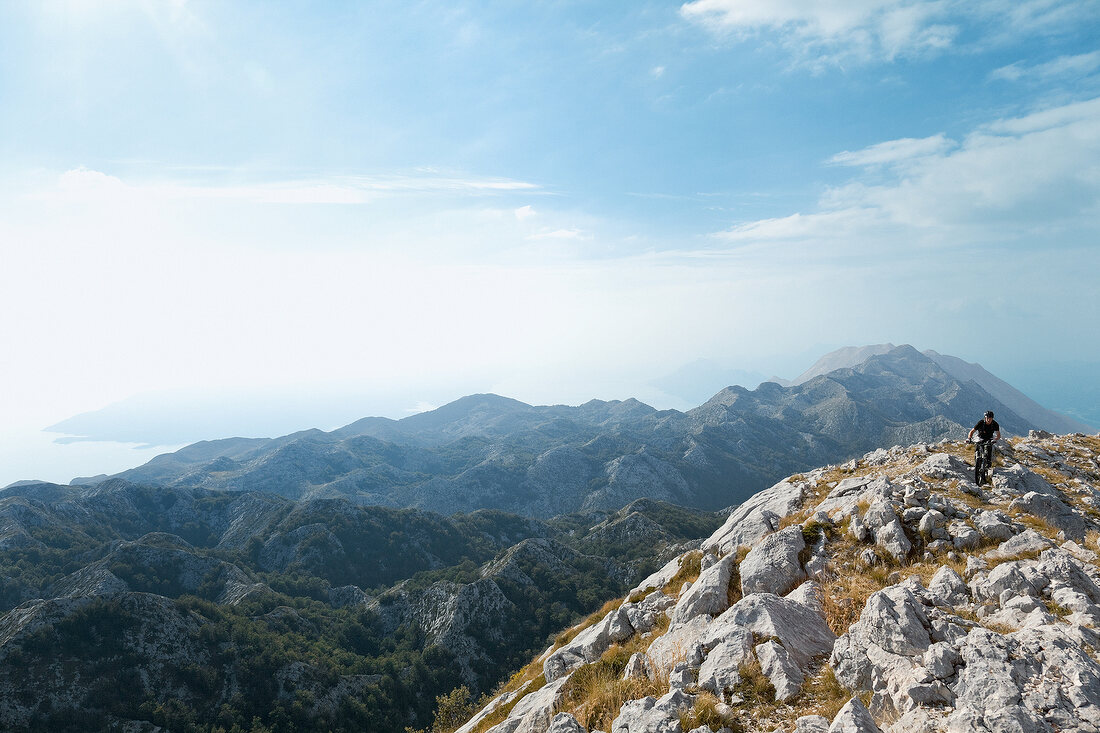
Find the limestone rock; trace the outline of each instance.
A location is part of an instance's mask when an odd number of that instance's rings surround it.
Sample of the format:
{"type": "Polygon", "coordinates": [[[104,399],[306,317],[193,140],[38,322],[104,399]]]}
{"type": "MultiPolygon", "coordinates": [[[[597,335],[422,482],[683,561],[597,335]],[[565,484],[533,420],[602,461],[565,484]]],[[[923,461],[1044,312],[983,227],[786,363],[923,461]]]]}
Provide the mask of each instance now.
{"type": "Polygon", "coordinates": [[[578,723],[575,717],[571,713],[563,712],[555,715],[552,719],[546,733],[589,733],[586,729],[578,723]]]}
{"type": "Polygon", "coordinates": [[[586,663],[597,661],[611,644],[623,641],[634,633],[628,614],[620,607],[609,613],[601,621],[582,631],[570,642],[551,654],[543,663],[543,673],[548,681],[558,680],[572,670],[586,663]]]}
{"type": "Polygon", "coordinates": [[[941,601],[940,605],[955,607],[969,602],[970,598],[969,589],[964,580],[952,568],[942,565],[932,578],[929,584],[928,591],[941,601]]]}
{"type": "Polygon", "coordinates": [[[799,603],[814,611],[820,615],[824,616],[824,599],[825,591],[821,584],[812,580],[803,583],[785,596],[785,599],[799,603]]]}
{"type": "Polygon", "coordinates": [[[857,504],[863,501],[872,502],[887,499],[892,495],[892,487],[888,479],[884,478],[858,477],[852,477],[843,480],[838,483],[818,506],[818,510],[824,512],[830,516],[846,515],[854,512],[857,504]]]}
{"type": "Polygon", "coordinates": [[[802,503],[803,487],[801,483],[784,480],[752,496],[734,510],[723,525],[703,543],[703,550],[715,549],[722,554],[733,553],[740,545],[751,545],[765,535],[775,531],[778,527],[778,520],[797,509],[802,503]]]}
{"type": "Polygon", "coordinates": [[[674,690],[658,699],[650,697],[625,702],[612,725],[612,733],[681,733],[682,729],[679,720],[679,712],[692,706],[692,699],[679,690],[674,690]]]}
{"type": "Polygon", "coordinates": [[[999,494],[1009,496],[1022,496],[1030,492],[1057,497],[1057,492],[1043,477],[1018,463],[997,471],[994,476],[994,488],[999,494]]]}
{"type": "Polygon", "coordinates": [[[1062,499],[1055,495],[1031,491],[1012,501],[1010,508],[1015,509],[1021,509],[1033,515],[1040,517],[1053,526],[1064,532],[1068,538],[1078,541],[1083,541],[1086,531],[1093,527],[1082,514],[1069,507],[1062,499]]]}
{"type": "Polygon", "coordinates": [[[1016,532],[1010,520],[1003,514],[997,511],[981,510],[974,515],[975,528],[986,538],[991,540],[1004,541],[1010,539],[1016,532]]]}
{"type": "Polygon", "coordinates": [[[960,459],[947,453],[936,453],[929,457],[912,472],[918,475],[922,475],[937,479],[957,479],[970,480],[973,476],[973,468],[960,459]]]}
{"type": "Polygon", "coordinates": [[[950,703],[953,697],[951,691],[939,681],[934,681],[921,664],[935,637],[946,636],[942,619],[939,625],[928,615],[936,610],[926,606],[909,585],[901,584],[878,591],[870,597],[857,623],[836,641],[830,661],[838,680],[851,690],[873,690],[872,707],[879,714],[897,717],[914,708],[922,705],[950,703]]]}
{"type": "Polygon", "coordinates": [[[1027,529],[1003,543],[996,548],[986,553],[985,556],[992,559],[1010,558],[1029,553],[1039,552],[1050,547],[1054,544],[1033,530],[1027,529]]]}
{"type": "Polygon", "coordinates": [[[799,603],[767,593],[748,595],[714,620],[715,628],[721,628],[726,625],[738,626],[765,637],[776,637],[798,667],[806,669],[811,659],[829,653],[836,638],[822,617],[812,609],[799,603]]]}
{"type": "Polygon", "coordinates": [[[1059,731],[1090,731],[1100,729],[1100,666],[1059,626],[1043,626],[1003,635],[984,629],[974,629],[959,648],[963,663],[958,672],[956,709],[948,717],[949,730],[1059,731]]]}
{"type": "Polygon", "coordinates": [[[912,548],[912,544],[906,535],[900,521],[896,517],[875,532],[876,544],[882,548],[900,562],[907,558],[912,548]]]}
{"type": "Polygon", "coordinates": [[[947,529],[952,538],[953,545],[957,549],[973,549],[977,547],[981,544],[982,538],[981,534],[975,529],[971,527],[964,522],[958,521],[951,523],[947,529]]]}
{"type": "Polygon", "coordinates": [[[569,677],[562,677],[525,696],[513,707],[505,721],[489,729],[489,733],[541,733],[547,730],[554,714],[554,710],[561,696],[561,690],[569,677]]]}
{"type": "Polygon", "coordinates": [[[670,690],[685,690],[695,682],[691,665],[685,662],[680,662],[674,666],[668,677],[669,686],[670,690]]]}
{"type": "Polygon", "coordinates": [[[799,559],[799,555],[805,548],[801,526],[792,526],[763,538],[750,552],[740,564],[741,587],[743,595],[749,595],[753,593],[772,593],[778,595],[784,594],[806,578],[806,574],[799,559]]]}
{"type": "Polygon", "coordinates": [[[665,587],[680,570],[681,557],[677,557],[670,560],[661,568],[645,578],[636,586],[631,590],[629,595],[645,591],[655,590],[659,590],[665,587]]]}
{"type": "Polygon", "coordinates": [[[799,717],[795,722],[794,733],[827,733],[831,722],[823,716],[819,715],[808,715],[799,717]]]}
{"type": "Polygon", "coordinates": [[[876,533],[882,528],[898,519],[897,513],[892,502],[888,500],[880,499],[871,504],[864,515],[863,520],[866,525],[871,531],[876,533]]]}
{"type": "Polygon", "coordinates": [[[677,601],[659,591],[654,591],[637,603],[625,603],[620,607],[636,633],[645,633],[652,630],[657,624],[661,615],[668,609],[674,606],[677,601]]]}
{"type": "Polygon", "coordinates": [[[937,510],[929,510],[920,520],[918,526],[919,532],[924,536],[933,539],[947,539],[949,536],[945,529],[947,523],[947,519],[943,513],[937,510]]]}
{"type": "Polygon", "coordinates": [[[683,624],[671,626],[668,631],[653,642],[647,652],[658,673],[667,673],[679,662],[690,661],[696,664],[702,664],[703,652],[701,642],[713,622],[708,615],[699,615],[683,624]]]}
{"type": "Polygon", "coordinates": [[[728,593],[732,567],[736,559],[735,555],[731,554],[722,558],[701,573],[698,579],[680,598],[672,615],[672,623],[682,623],[701,614],[715,615],[729,608],[728,593]]]}
{"type": "Polygon", "coordinates": [[[828,733],[881,733],[880,729],[875,723],[866,707],[862,704],[858,698],[852,698],[839,712],[828,729],[828,733]]]}
{"type": "Polygon", "coordinates": [[[739,668],[750,658],[752,651],[752,634],[742,629],[735,629],[709,652],[699,669],[698,678],[699,687],[712,692],[721,697],[724,690],[735,686],[740,681],[739,668]]]}
{"type": "Polygon", "coordinates": [[[777,702],[784,702],[796,696],[800,691],[805,678],[802,672],[782,646],[774,641],[768,641],[755,647],[756,656],[760,663],[763,674],[769,678],[775,690],[775,698],[777,702]]]}

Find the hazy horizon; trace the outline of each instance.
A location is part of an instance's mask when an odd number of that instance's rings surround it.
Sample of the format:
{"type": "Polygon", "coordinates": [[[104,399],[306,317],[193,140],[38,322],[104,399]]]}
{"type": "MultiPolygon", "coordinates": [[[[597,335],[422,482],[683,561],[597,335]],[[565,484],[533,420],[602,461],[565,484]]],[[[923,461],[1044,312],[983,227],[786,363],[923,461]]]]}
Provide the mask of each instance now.
{"type": "MultiPolygon", "coordinates": [[[[289,390],[261,392],[233,391],[206,393],[181,391],[141,394],[68,419],[37,433],[11,436],[5,442],[6,461],[0,464],[0,488],[21,480],[36,479],[65,484],[75,478],[115,473],[141,464],[154,457],[198,441],[234,437],[267,438],[310,429],[333,430],[365,417],[401,418],[436,408],[467,395],[488,392],[534,404],[580,404],[591,399],[637,399],[658,409],[688,410],[701,404],[726,386],[737,385],[753,390],[760,382],[773,377],[792,379],[812,364],[784,374],[743,371],[705,358],[688,363],[676,372],[642,386],[620,381],[601,387],[620,394],[573,395],[555,400],[553,388],[523,397],[491,389],[429,388],[381,395],[368,393],[349,385],[335,385],[300,396],[289,390]],[[19,475],[20,466],[40,466],[46,475],[19,475]]],[[[1023,391],[1044,406],[1096,427],[1100,422],[1100,389],[1080,390],[1072,365],[1062,365],[1062,371],[1052,372],[1063,380],[1045,384],[1046,392],[1023,391]],[[1086,398],[1065,408],[1058,401],[1079,394],[1086,398]]],[[[1083,364],[1078,374],[1092,374],[1092,366],[1083,364]]]]}

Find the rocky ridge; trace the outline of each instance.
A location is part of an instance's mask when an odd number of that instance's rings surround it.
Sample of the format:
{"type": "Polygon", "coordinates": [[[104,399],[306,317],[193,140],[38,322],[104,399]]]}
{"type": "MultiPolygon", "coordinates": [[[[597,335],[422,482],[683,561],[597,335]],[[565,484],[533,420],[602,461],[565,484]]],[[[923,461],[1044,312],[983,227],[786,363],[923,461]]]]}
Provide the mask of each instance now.
{"type": "Polygon", "coordinates": [[[555,644],[520,672],[458,733],[703,733],[721,731],[808,733],[1100,732],[1100,437],[1034,432],[1002,444],[991,485],[975,486],[966,444],[944,441],[875,451],[848,463],[790,476],[738,507],[700,549],[678,556],[620,600],[558,638],[555,644]]]}
{"type": "Polygon", "coordinates": [[[577,406],[534,406],[496,395],[471,395],[432,411],[396,420],[369,417],[328,433],[312,429],[270,440],[229,439],[194,444],[117,475],[127,481],[176,487],[262,492],[295,499],[346,498],[359,504],[428,509],[447,514],[488,508],[544,519],[575,512],[615,511],[636,498],[650,498],[713,512],[743,501],[787,473],[852,458],[879,446],[937,441],[966,429],[977,414],[992,408],[1006,433],[1026,434],[1029,429],[1051,427],[1046,412],[1027,418],[989,392],[966,371],[959,376],[909,345],[882,351],[861,351],[851,358],[868,358],[821,374],[788,388],[769,381],[751,391],[731,385],[691,411],[657,410],[638,401],[593,401],[577,406]]]}

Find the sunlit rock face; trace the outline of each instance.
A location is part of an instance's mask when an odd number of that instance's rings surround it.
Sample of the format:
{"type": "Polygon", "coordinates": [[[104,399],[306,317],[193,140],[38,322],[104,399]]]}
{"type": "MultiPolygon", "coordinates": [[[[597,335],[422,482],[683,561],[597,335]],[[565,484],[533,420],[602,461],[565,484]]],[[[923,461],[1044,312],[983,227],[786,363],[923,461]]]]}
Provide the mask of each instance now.
{"type": "MultiPolygon", "coordinates": [[[[739,508],[703,545],[698,577],[673,581],[674,564],[647,580],[667,599],[666,620],[632,634],[616,623],[617,609],[593,626],[607,646],[601,654],[589,650],[568,669],[552,676],[571,730],[716,732],[720,730],[887,733],[1100,731],[1100,436],[1035,434],[1003,444],[990,487],[973,484],[963,443],[922,444],[876,452],[842,466],[827,466],[794,476],[739,508]],[[620,655],[632,649],[629,692],[614,712],[600,712],[597,699],[579,697],[568,677],[585,679],[620,655]],[[606,633],[613,626],[621,630],[616,641],[606,633]]],[[[698,555],[683,555],[680,566],[698,562],[698,555]]],[[[508,718],[490,730],[513,730],[508,718]]]]}

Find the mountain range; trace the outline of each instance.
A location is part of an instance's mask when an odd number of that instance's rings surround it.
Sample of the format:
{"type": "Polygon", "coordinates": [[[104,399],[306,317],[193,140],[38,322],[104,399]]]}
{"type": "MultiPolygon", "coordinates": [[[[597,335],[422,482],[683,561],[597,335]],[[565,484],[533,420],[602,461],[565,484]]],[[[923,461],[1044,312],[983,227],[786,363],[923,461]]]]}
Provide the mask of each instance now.
{"type": "Polygon", "coordinates": [[[558,632],[719,527],[723,517],[642,499],[618,511],[565,516],[547,522],[488,510],[448,517],[421,511],[356,505],[344,499],[292,500],[270,494],[138,485],[113,478],[94,487],[29,484],[5,490],[0,503],[0,730],[70,731],[111,730],[229,731],[336,730],[402,731],[407,725],[430,720],[435,698],[462,684],[476,692],[490,690],[507,670],[524,662],[558,632]]]}
{"type": "MultiPolygon", "coordinates": [[[[574,667],[605,661],[588,658],[591,633],[569,625],[617,596],[624,598],[589,618],[604,634],[651,627],[631,644],[677,629],[702,607],[691,599],[709,592],[700,573],[717,563],[736,568],[741,584],[754,564],[744,551],[770,534],[839,542],[838,567],[856,567],[882,587],[897,583],[870,565],[916,562],[897,555],[902,539],[943,556],[952,537],[1038,528],[1058,541],[1093,537],[1097,511],[1095,438],[1064,441],[1040,437],[1008,447],[1010,457],[1030,466],[999,474],[993,497],[967,485],[965,463],[945,453],[986,408],[995,410],[1006,434],[1078,425],[1045,410],[974,364],[905,346],[884,345],[840,352],[823,360],[828,370],[787,386],[767,381],[752,391],[732,385],[691,411],[658,410],[634,400],[539,407],[495,395],[474,395],[403,420],[368,417],[331,432],[311,430],[272,439],[238,438],[196,443],[113,477],[78,479],[68,486],[20,481],[0,492],[0,727],[7,729],[177,731],[400,730],[436,719],[433,732],[452,731],[472,696],[497,688],[502,695],[465,729],[546,731],[553,709],[572,710],[561,731],[607,718],[578,697],[556,697],[574,667]],[[867,511],[846,493],[849,483],[867,494],[869,475],[890,475],[897,483],[873,489],[901,519],[885,523],[886,509],[867,511]],[[836,493],[883,536],[852,529],[857,518],[818,516],[809,502],[836,493]],[[978,516],[966,527],[968,501],[1008,502],[989,529],[978,516]],[[840,522],[876,548],[849,548],[829,526],[840,522]],[[932,509],[957,522],[924,531],[932,509]],[[550,643],[531,671],[507,677],[550,643]],[[919,491],[932,488],[953,498],[931,500],[919,491]]],[[[800,549],[796,558],[762,562],[760,575],[781,577],[795,565],[807,574],[821,564],[800,549]]],[[[742,718],[748,689],[739,682],[714,723],[742,718]]],[[[786,653],[787,636],[753,630],[774,654],[786,653]]],[[[841,619],[855,621],[860,589],[847,587],[841,619]]],[[[820,660],[798,658],[805,674],[821,674],[820,660]]],[[[1064,594],[1047,603],[1052,612],[1077,601],[1064,594]]],[[[681,693],[700,699],[681,670],[681,693]]],[[[773,672],[765,652],[755,649],[757,666],[773,672]]],[[[862,680],[845,678],[846,691],[859,691],[862,680]]],[[[731,580],[716,595],[734,601],[731,580]]],[[[653,720],[672,726],[663,707],[653,720]]]]}
{"type": "MultiPolygon", "coordinates": [[[[1006,434],[1024,434],[1034,428],[1063,432],[1085,431],[1089,427],[1045,409],[977,365],[908,346],[882,345],[834,352],[788,387],[766,381],[753,390],[731,385],[691,411],[657,410],[638,401],[592,401],[579,406],[535,406],[492,394],[470,395],[440,408],[402,419],[366,418],[330,432],[308,430],[273,439],[236,438],[196,443],[117,475],[129,482],[272,493],[293,499],[346,497],[360,504],[422,508],[447,513],[490,508],[543,519],[576,511],[615,510],[636,499],[646,497],[710,511],[738,504],[784,475],[820,464],[841,461],[879,447],[959,436],[987,409],[993,409],[1006,434]]],[[[75,479],[75,483],[94,484],[107,477],[75,479]]]]}

